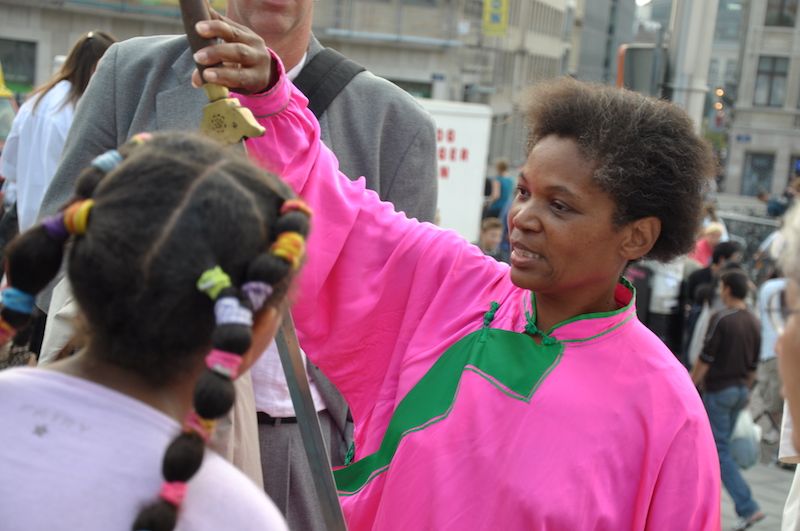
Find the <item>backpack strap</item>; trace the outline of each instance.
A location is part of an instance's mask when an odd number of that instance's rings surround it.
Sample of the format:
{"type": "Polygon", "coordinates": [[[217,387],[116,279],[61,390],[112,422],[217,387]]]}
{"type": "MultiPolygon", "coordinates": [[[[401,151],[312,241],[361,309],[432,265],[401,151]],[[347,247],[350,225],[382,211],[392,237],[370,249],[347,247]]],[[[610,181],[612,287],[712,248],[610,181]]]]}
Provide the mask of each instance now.
{"type": "Polygon", "coordinates": [[[345,57],[335,50],[326,47],[312,58],[303,68],[293,83],[309,100],[308,107],[318,119],[322,115],[333,100],[356,75],[365,70],[364,67],[345,57]]]}

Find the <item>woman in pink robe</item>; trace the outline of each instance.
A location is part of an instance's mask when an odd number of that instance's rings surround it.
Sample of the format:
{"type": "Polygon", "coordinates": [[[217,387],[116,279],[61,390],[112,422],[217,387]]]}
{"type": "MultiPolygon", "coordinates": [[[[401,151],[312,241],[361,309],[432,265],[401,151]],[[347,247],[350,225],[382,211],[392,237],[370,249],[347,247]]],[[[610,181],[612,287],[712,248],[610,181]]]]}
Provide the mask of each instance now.
{"type": "MultiPolygon", "coordinates": [[[[685,370],[669,350],[636,318],[633,287],[621,276],[628,262],[644,257],[667,260],[690,249],[701,206],[702,181],[712,159],[685,114],[674,106],[630,93],[563,80],[539,88],[531,99],[529,153],[508,218],[512,251],[510,267],[486,257],[456,233],[405,217],[364,187],[363,179],[352,182],[338,172],[336,157],[319,141],[319,126],[274,54],[266,76],[256,43],[244,57],[236,47],[220,45],[205,49],[204,63],[242,63],[242,70],[227,66],[210,69],[219,81],[259,94],[237,96],[267,130],[265,136],[247,141],[250,156],[285,180],[316,210],[294,314],[302,346],[342,392],[351,407],[356,426],[354,461],[334,473],[349,529],[717,530],[720,526],[720,477],[713,439],[703,406],[685,370]]],[[[226,21],[214,21],[203,36],[239,40],[226,21]]]]}

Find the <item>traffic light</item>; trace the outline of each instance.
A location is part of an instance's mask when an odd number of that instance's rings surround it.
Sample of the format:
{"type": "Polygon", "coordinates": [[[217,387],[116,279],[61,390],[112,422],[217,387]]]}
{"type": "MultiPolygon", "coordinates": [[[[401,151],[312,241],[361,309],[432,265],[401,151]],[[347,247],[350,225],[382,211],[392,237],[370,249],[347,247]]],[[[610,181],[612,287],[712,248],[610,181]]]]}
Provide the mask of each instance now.
{"type": "Polygon", "coordinates": [[[720,129],[724,128],[726,121],[728,109],[729,98],[727,98],[725,90],[721,87],[717,87],[713,92],[713,104],[712,104],[714,111],[714,126],[716,129],[720,129]]]}

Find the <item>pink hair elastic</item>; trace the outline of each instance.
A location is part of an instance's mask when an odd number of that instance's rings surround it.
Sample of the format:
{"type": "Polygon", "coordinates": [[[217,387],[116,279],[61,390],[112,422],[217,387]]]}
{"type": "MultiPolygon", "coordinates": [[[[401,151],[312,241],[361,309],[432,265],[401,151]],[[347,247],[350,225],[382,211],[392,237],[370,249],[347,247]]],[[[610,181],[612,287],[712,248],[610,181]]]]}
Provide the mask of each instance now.
{"type": "Polygon", "coordinates": [[[184,482],[164,482],[159,493],[159,496],[166,501],[176,507],[180,506],[187,492],[187,484],[184,482]]]}
{"type": "Polygon", "coordinates": [[[213,349],[206,357],[206,364],[208,368],[217,373],[226,376],[232,380],[238,376],[238,370],[242,362],[242,356],[215,349],[213,349]]]}

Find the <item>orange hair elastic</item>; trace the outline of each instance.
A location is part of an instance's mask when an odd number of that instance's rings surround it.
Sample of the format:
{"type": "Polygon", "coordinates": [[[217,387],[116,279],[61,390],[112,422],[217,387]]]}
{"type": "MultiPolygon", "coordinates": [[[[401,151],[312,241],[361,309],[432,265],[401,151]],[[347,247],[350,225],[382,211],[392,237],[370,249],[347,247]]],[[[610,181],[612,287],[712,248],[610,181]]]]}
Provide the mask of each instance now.
{"type": "Polygon", "coordinates": [[[152,134],[148,132],[142,132],[136,134],[131,137],[130,142],[131,143],[138,146],[150,141],[152,138],[152,134]]]}
{"type": "Polygon", "coordinates": [[[15,336],[16,330],[8,323],[0,317],[0,345],[4,344],[15,336]]]}
{"type": "Polygon", "coordinates": [[[288,231],[280,234],[270,248],[270,252],[274,255],[281,258],[290,264],[295,271],[299,267],[305,251],[305,239],[300,233],[292,231],[288,231]]]}
{"type": "Polygon", "coordinates": [[[94,204],[93,199],[88,199],[75,202],[68,206],[64,213],[64,226],[70,234],[80,235],[85,233],[88,223],[89,215],[94,204]]]}

